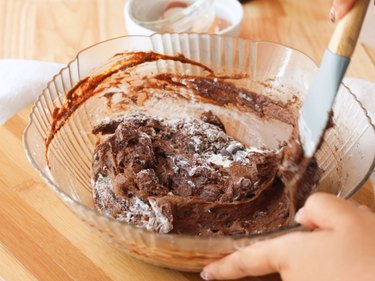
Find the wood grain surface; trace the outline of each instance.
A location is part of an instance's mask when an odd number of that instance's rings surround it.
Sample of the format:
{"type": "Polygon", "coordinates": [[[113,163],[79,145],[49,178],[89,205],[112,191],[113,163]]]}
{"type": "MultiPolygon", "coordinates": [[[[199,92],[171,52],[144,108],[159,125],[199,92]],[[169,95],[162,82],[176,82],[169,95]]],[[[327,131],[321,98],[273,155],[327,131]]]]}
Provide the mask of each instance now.
{"type": "MultiPolygon", "coordinates": [[[[27,124],[31,105],[20,112],[0,128],[0,280],[136,280],[182,280],[200,280],[198,274],[183,273],[152,266],[134,259],[118,251],[91,232],[89,228],[70,212],[48,188],[27,161],[22,144],[22,133],[27,124]]],[[[79,50],[99,41],[126,34],[123,17],[124,0],[0,0],[0,58],[36,59],[66,63],[72,59],[79,50]]],[[[320,60],[334,27],[328,20],[328,13],[331,1],[327,0],[252,0],[245,5],[245,15],[241,35],[245,38],[278,42],[303,51],[316,61],[320,60]]],[[[375,81],[375,51],[360,45],[356,48],[348,75],[375,81]]],[[[367,183],[353,199],[375,209],[371,185],[367,183]]],[[[280,280],[276,275],[261,278],[245,279],[269,281],[280,280]]]]}

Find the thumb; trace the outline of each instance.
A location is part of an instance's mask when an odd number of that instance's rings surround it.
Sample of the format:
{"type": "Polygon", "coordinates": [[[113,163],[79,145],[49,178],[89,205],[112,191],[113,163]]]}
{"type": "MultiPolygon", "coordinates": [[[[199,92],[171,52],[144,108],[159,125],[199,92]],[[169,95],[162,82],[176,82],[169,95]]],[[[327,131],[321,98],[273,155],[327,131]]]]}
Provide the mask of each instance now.
{"type": "Polygon", "coordinates": [[[332,7],[330,11],[330,18],[333,22],[337,20],[339,20],[346,15],[353,6],[356,0],[334,0],[333,3],[332,7]]]}
{"type": "Polygon", "coordinates": [[[284,259],[280,256],[285,252],[281,248],[281,246],[286,244],[281,241],[282,237],[273,239],[260,242],[258,242],[248,247],[242,248],[218,261],[212,263],[206,266],[201,273],[201,277],[205,280],[212,280],[235,279],[241,278],[247,276],[256,276],[269,274],[280,271],[281,263],[284,259]]]}
{"type": "Polygon", "coordinates": [[[354,215],[358,210],[354,204],[339,198],[333,195],[325,193],[315,193],[310,196],[307,200],[304,207],[299,210],[296,215],[295,220],[299,223],[310,228],[330,229],[334,229],[345,223],[346,220],[354,215]]]}

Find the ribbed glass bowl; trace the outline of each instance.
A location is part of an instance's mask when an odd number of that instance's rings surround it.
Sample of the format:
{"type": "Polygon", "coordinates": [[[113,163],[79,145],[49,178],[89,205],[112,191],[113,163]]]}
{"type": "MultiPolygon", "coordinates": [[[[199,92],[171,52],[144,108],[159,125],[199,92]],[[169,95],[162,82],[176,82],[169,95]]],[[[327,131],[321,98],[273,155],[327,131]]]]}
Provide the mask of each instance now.
{"type": "MultiPolygon", "coordinates": [[[[101,72],[121,57],[112,55],[126,51],[151,51],[171,55],[181,53],[191,59],[204,64],[221,74],[247,73],[248,77],[241,81],[243,87],[282,101],[287,101],[296,96],[303,100],[317,67],[311,59],[300,52],[278,44],[221,37],[213,35],[183,34],[156,34],[150,37],[120,37],[97,44],[80,52],[77,57],[58,73],[41,94],[32,110],[29,124],[24,133],[24,144],[29,161],[60,199],[78,216],[108,241],[124,252],[150,263],[174,269],[189,271],[198,271],[206,264],[240,248],[260,240],[266,239],[299,229],[297,225],[266,233],[242,236],[200,237],[171,234],[160,234],[137,228],[101,215],[94,209],[90,179],[92,155],[96,139],[91,132],[94,125],[106,118],[127,114],[127,111],[109,109],[102,98],[94,96],[77,109],[51,142],[48,157],[51,169],[47,167],[45,142],[51,128],[52,114],[56,107],[61,107],[66,100],[66,93],[79,81],[86,76],[101,72]]],[[[353,94],[342,84],[335,103],[333,119],[335,124],[325,136],[324,143],[316,155],[318,163],[324,172],[317,189],[336,194],[343,198],[349,198],[363,185],[374,165],[375,147],[375,133],[366,113],[353,94]]],[[[194,101],[192,98],[183,100],[172,97],[162,99],[158,99],[138,108],[140,110],[149,110],[155,115],[169,116],[184,115],[195,115],[204,108],[213,110],[223,121],[228,133],[237,139],[247,142],[250,135],[255,137],[257,145],[266,144],[273,147],[288,137],[289,129],[279,122],[264,122],[253,117],[251,113],[243,112],[233,106],[222,106],[194,101]]],[[[164,71],[204,75],[202,69],[169,61],[159,61],[146,64],[142,69],[156,74],[164,71]]]]}

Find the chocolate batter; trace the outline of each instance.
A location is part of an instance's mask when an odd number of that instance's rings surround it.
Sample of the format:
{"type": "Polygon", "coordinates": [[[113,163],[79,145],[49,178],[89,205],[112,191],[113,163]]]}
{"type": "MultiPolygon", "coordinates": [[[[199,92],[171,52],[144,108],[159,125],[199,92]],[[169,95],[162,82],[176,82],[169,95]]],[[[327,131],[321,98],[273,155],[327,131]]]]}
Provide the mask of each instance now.
{"type": "Polygon", "coordinates": [[[219,118],[210,112],[205,112],[200,120],[186,119],[166,119],[154,118],[138,113],[127,116],[122,119],[98,126],[94,131],[111,135],[103,137],[95,149],[93,165],[93,190],[96,206],[101,212],[122,221],[164,233],[179,233],[201,235],[224,234],[245,234],[275,229],[287,224],[289,215],[288,198],[285,194],[283,186],[277,175],[282,158],[282,149],[271,150],[246,147],[226,134],[219,118]]]}
{"type": "MultiPolygon", "coordinates": [[[[261,148],[246,147],[226,134],[224,126],[220,119],[211,112],[203,113],[200,120],[186,119],[165,119],[148,116],[137,111],[125,117],[97,125],[92,132],[99,137],[93,158],[92,182],[94,201],[100,212],[137,226],[163,233],[179,233],[199,235],[247,234],[272,230],[292,223],[293,211],[301,206],[320,178],[320,171],[313,158],[297,190],[285,190],[284,183],[288,182],[292,173],[289,169],[293,164],[297,166],[303,160],[297,134],[293,134],[288,144],[281,145],[277,150],[261,148]]],[[[84,78],[66,95],[66,102],[59,108],[54,108],[52,125],[46,141],[46,151],[47,163],[49,145],[75,111],[95,94],[107,100],[107,106],[113,110],[127,111],[129,105],[142,106],[144,102],[152,98],[159,99],[172,96],[190,101],[186,93],[194,94],[194,101],[226,107],[233,106],[240,110],[266,120],[274,119],[295,127],[299,100],[292,99],[284,103],[262,94],[255,93],[236,85],[235,80],[243,79],[247,75],[220,76],[206,66],[180,55],[170,56],[149,52],[131,52],[117,55],[120,59],[105,72],[84,78]],[[172,61],[202,69],[202,75],[163,73],[137,76],[137,66],[154,63],[161,60],[172,61]]]]}

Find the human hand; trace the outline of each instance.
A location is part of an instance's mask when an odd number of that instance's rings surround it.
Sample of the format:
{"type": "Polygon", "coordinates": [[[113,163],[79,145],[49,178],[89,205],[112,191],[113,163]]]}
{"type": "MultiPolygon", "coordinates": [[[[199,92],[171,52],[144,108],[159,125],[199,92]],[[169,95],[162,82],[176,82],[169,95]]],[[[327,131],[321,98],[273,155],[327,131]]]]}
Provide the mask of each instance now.
{"type": "Polygon", "coordinates": [[[294,232],[277,238],[255,243],[205,267],[201,275],[204,280],[236,279],[246,276],[258,276],[278,272],[284,281],[344,281],[358,281],[374,281],[375,275],[375,215],[365,206],[356,207],[352,202],[342,200],[332,195],[317,193],[310,196],[305,205],[296,215],[296,221],[307,227],[315,229],[311,232],[294,232]]]}
{"type": "Polygon", "coordinates": [[[353,6],[356,0],[334,0],[329,15],[331,21],[334,22],[337,20],[339,20],[347,14],[353,6]]]}
{"type": "MultiPolygon", "coordinates": [[[[353,6],[354,4],[357,0],[334,0],[329,15],[331,21],[334,22],[337,20],[339,20],[347,14],[353,6]]],[[[375,4],[375,0],[374,0],[374,4],[375,4]]]]}

